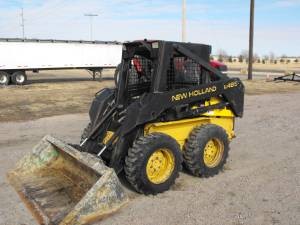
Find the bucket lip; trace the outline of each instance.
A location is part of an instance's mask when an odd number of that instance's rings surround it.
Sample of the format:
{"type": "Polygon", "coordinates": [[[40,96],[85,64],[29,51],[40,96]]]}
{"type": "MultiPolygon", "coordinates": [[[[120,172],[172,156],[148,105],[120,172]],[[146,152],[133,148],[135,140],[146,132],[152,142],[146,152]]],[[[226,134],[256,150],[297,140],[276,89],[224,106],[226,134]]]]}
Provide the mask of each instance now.
{"type": "Polygon", "coordinates": [[[57,148],[62,150],[69,155],[84,165],[88,167],[93,170],[101,176],[102,176],[108,171],[113,170],[113,169],[105,165],[105,164],[102,159],[95,156],[89,153],[85,152],[81,152],[70,145],[59,139],[50,135],[46,135],[42,140],[42,141],[46,141],[50,144],[57,148]]]}
{"type": "Polygon", "coordinates": [[[40,210],[40,208],[34,199],[30,198],[27,197],[24,192],[22,188],[21,189],[22,186],[18,178],[15,174],[9,173],[7,175],[7,179],[9,183],[14,189],[19,197],[36,221],[40,224],[50,225],[51,224],[48,215],[45,214],[43,210],[40,210]]]}
{"type": "MultiPolygon", "coordinates": [[[[63,224],[76,225],[90,224],[90,222],[99,220],[115,212],[127,203],[128,203],[129,199],[117,175],[113,169],[105,165],[101,159],[91,154],[85,152],[81,152],[63,141],[47,134],[33,149],[30,153],[27,154],[19,161],[20,163],[16,168],[8,172],[6,176],[11,186],[12,186],[38,223],[48,225],[53,224],[61,225],[63,224]],[[18,172],[19,168],[22,172],[23,165],[25,170],[27,165],[27,160],[35,160],[42,154],[52,153],[52,151],[58,151],[58,154],[66,154],[62,157],[72,160],[75,159],[80,164],[89,168],[98,175],[96,181],[70,210],[66,211],[67,214],[56,222],[56,218],[49,214],[46,209],[47,207],[42,205],[37,196],[32,194],[29,190],[31,186],[25,187],[26,179],[20,179],[23,174],[18,172]]],[[[31,179],[34,172],[32,171],[30,179],[31,179]]]]}

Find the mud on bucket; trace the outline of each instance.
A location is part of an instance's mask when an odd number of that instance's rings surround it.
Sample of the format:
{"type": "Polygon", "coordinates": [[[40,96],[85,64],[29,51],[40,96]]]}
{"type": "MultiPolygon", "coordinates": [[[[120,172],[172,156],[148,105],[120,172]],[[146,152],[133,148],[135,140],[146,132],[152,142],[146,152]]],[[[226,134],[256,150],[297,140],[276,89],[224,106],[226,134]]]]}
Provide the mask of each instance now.
{"type": "Polygon", "coordinates": [[[99,159],[88,153],[82,153],[61,141],[50,136],[46,136],[41,141],[33,150],[32,153],[27,155],[17,163],[16,168],[7,174],[8,179],[28,208],[40,224],[50,225],[73,225],[86,224],[102,218],[114,212],[128,202],[128,198],[123,189],[114,170],[108,167],[99,159]]]}

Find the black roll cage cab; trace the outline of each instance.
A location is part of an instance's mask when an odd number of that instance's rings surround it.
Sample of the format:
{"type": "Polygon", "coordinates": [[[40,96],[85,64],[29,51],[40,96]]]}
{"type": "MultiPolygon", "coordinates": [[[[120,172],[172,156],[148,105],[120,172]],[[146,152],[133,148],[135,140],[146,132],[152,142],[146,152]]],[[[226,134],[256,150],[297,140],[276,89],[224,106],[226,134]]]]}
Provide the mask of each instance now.
{"type": "Polygon", "coordinates": [[[137,41],[123,44],[122,60],[118,85],[118,91],[117,102],[120,104],[124,104],[128,98],[128,70],[131,65],[131,60],[137,55],[145,58],[151,61],[153,66],[153,76],[151,76],[149,91],[151,93],[159,93],[168,91],[167,88],[167,75],[171,57],[182,56],[188,58],[199,64],[203,69],[207,71],[217,80],[223,79],[225,80],[229,78],[213,67],[209,63],[209,58],[211,51],[211,46],[202,44],[184,43],[164,41],[149,41],[146,40],[142,41],[137,41]]]}

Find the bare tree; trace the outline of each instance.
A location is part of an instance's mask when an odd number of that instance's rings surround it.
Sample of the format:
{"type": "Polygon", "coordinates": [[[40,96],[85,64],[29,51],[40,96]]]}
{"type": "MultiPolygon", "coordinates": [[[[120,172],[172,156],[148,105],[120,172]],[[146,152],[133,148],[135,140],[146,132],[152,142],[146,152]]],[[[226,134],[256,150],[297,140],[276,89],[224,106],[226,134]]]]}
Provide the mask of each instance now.
{"type": "Polygon", "coordinates": [[[244,60],[244,56],[243,55],[239,55],[238,58],[238,60],[241,64],[244,60]]]}
{"type": "Polygon", "coordinates": [[[285,61],[287,57],[287,55],[283,54],[280,58],[280,63],[285,63],[285,61]]]}
{"type": "Polygon", "coordinates": [[[249,55],[249,51],[247,50],[242,50],[240,56],[242,56],[243,60],[246,60],[244,61],[248,62],[249,55]]]}
{"type": "Polygon", "coordinates": [[[220,49],[217,51],[218,59],[221,63],[222,62],[226,60],[228,56],[227,52],[225,50],[221,49],[220,49]]]}
{"type": "Polygon", "coordinates": [[[280,57],[284,59],[285,58],[287,58],[287,56],[288,55],[284,54],[280,57]]]}
{"type": "Polygon", "coordinates": [[[258,54],[256,52],[253,56],[253,62],[258,62],[256,61],[260,60],[260,58],[258,54]]]}
{"type": "Polygon", "coordinates": [[[263,58],[264,61],[269,61],[270,57],[269,59],[269,55],[264,55],[263,58]]]}
{"type": "Polygon", "coordinates": [[[269,57],[270,63],[274,63],[275,57],[275,56],[274,52],[270,52],[269,55],[269,57]]]}

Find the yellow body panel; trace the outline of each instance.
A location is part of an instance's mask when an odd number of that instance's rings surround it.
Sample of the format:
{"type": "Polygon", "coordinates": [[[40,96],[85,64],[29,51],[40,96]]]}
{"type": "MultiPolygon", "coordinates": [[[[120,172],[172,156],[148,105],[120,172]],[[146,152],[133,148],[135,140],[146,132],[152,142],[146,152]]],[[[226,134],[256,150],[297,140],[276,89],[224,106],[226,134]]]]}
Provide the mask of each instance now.
{"type": "MultiPolygon", "coordinates": [[[[226,108],[222,109],[218,109],[207,112],[196,118],[178,120],[178,121],[165,122],[151,123],[146,125],[144,129],[144,135],[147,135],[151,133],[157,132],[164,133],[174,138],[179,144],[182,150],[186,140],[187,140],[190,133],[195,127],[200,126],[204,124],[214,124],[219,126],[223,128],[226,132],[228,136],[229,140],[235,137],[234,130],[234,115],[231,110],[226,108]]],[[[214,98],[204,104],[207,106],[219,103],[219,99],[214,98]]]]}

